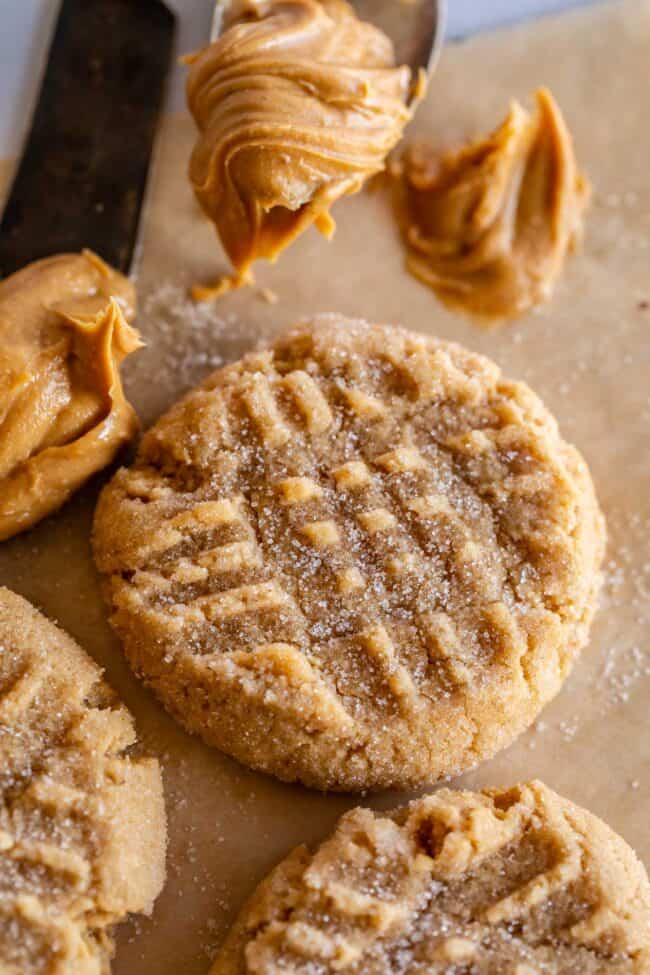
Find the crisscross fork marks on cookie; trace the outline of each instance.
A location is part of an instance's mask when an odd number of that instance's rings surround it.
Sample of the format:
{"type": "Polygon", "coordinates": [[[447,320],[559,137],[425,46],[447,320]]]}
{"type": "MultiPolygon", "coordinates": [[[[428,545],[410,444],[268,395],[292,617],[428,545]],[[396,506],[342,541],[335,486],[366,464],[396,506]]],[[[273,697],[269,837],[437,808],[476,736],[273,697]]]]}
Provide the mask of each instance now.
{"type": "Polygon", "coordinates": [[[354,519],[373,555],[373,559],[385,575],[381,588],[400,585],[399,576],[410,570],[422,577],[429,568],[427,561],[423,556],[420,547],[409,533],[400,511],[394,512],[392,501],[384,491],[378,473],[373,473],[365,461],[355,461],[340,466],[333,471],[332,475],[340,496],[339,510],[349,512],[354,519]]]}
{"type": "Polygon", "coordinates": [[[37,670],[29,666],[24,669],[5,687],[0,686],[0,724],[8,725],[19,720],[30,707],[41,690],[46,674],[43,670],[37,670]]]}
{"type": "MultiPolygon", "coordinates": [[[[265,632],[268,639],[284,637],[296,640],[305,646],[304,623],[301,610],[277,566],[270,572],[260,545],[255,513],[242,496],[202,501],[172,517],[169,522],[173,531],[185,530],[192,541],[192,554],[169,560],[157,560],[158,570],[144,569],[134,575],[134,581],[160,618],[174,625],[173,621],[192,634],[193,653],[210,654],[215,630],[226,627],[230,632],[240,624],[250,630],[249,649],[253,649],[265,632]],[[223,529],[221,544],[214,545],[215,535],[223,529]]],[[[171,553],[184,543],[176,534],[166,535],[172,544],[171,553]]],[[[241,641],[244,637],[244,630],[238,634],[241,641]]]]}
{"type": "Polygon", "coordinates": [[[99,501],[94,545],[113,605],[113,620],[132,662],[187,726],[244,761],[286,777],[337,788],[419,784],[473,765],[518,735],[558,690],[586,636],[595,603],[605,533],[588,474],[539,401],[523,386],[503,378],[495,365],[455,345],[394,329],[334,318],[298,327],[271,346],[219,371],[175,407],[145,437],[134,468],[120,472],[99,501]],[[254,692],[255,648],[271,644],[297,646],[355,721],[356,734],[341,742],[338,727],[315,735],[295,722],[302,691],[291,683],[284,701],[293,716],[284,728],[281,709],[271,705],[266,677],[254,692]],[[237,520],[207,529],[171,523],[184,509],[204,503],[217,505],[242,497],[248,529],[237,520]],[[196,670],[194,661],[241,650],[248,653],[245,735],[243,735],[240,670],[196,670]],[[369,653],[362,635],[374,626],[382,626],[394,648],[395,665],[369,653]],[[401,666],[414,685],[418,708],[409,710],[388,682],[401,666]],[[131,477],[145,497],[154,495],[150,472],[157,468],[162,486],[178,486],[177,492],[144,504],[128,494],[131,477]],[[246,596],[245,587],[265,587],[246,596]]]}
{"type": "MultiPolygon", "coordinates": [[[[496,550],[496,538],[482,538],[480,542],[474,537],[477,531],[476,510],[470,517],[460,504],[457,511],[448,496],[441,491],[441,482],[445,482],[445,469],[441,462],[440,450],[436,447],[433,460],[411,443],[407,443],[374,458],[374,464],[383,471],[385,488],[393,503],[397,504],[418,545],[438,560],[444,559],[446,571],[457,575],[464,588],[479,603],[489,603],[498,597],[498,587],[503,571],[496,550]],[[436,545],[432,550],[432,538],[436,545]]],[[[468,502],[476,509],[479,501],[472,495],[468,502]]]]}
{"type": "Polygon", "coordinates": [[[214,500],[203,500],[172,516],[154,537],[152,549],[153,557],[134,574],[133,582],[145,595],[150,593],[155,603],[157,594],[162,594],[166,605],[188,602],[192,604],[200,597],[244,582],[255,583],[264,577],[261,571],[263,562],[253,526],[247,513],[244,500],[241,496],[214,500]],[[181,554],[192,544],[192,555],[181,554]]]}
{"type": "Polygon", "coordinates": [[[534,586],[539,588],[543,603],[553,612],[557,607],[556,588],[566,585],[562,580],[560,551],[567,549],[567,533],[572,533],[570,512],[562,509],[570,493],[566,467],[581,479],[586,475],[583,462],[572,449],[563,445],[565,464],[554,463],[549,453],[548,440],[550,417],[536,417],[538,424],[524,438],[521,427],[521,409],[512,413],[505,409],[507,425],[502,428],[493,426],[446,438],[442,446],[450,455],[465,480],[494,513],[494,524],[500,546],[507,555],[509,584],[513,592],[521,592],[534,586]],[[541,574],[547,576],[547,565],[555,565],[556,580],[536,578],[541,574]],[[527,507],[544,514],[528,524],[527,507]],[[564,529],[560,527],[567,514],[569,523],[564,529]],[[504,518],[504,513],[510,514],[511,524],[504,518]]]}
{"type": "MultiPolygon", "coordinates": [[[[396,542],[399,531],[395,515],[383,508],[357,510],[356,517],[352,508],[350,518],[338,500],[331,497],[313,478],[302,477],[281,480],[277,486],[286,507],[290,508],[288,526],[298,539],[312,547],[324,572],[330,570],[343,605],[351,598],[357,646],[369,652],[376,662],[389,690],[407,711],[412,711],[418,693],[407,668],[397,661],[397,648],[391,643],[391,664],[387,667],[385,657],[379,652],[373,652],[374,640],[366,637],[366,629],[370,633],[379,632],[367,627],[377,616],[382,597],[363,599],[360,592],[366,581],[371,582],[375,574],[374,570],[367,576],[354,542],[350,545],[349,520],[355,521],[358,530],[369,537],[390,532],[394,537],[389,541],[385,537],[374,540],[375,554],[388,552],[391,559],[412,557],[406,541],[396,542]]],[[[345,470],[338,469],[333,473],[335,485],[355,474],[349,467],[345,470]]],[[[362,476],[363,484],[370,486],[371,480],[366,467],[362,472],[357,466],[356,474],[362,476]]],[[[384,641],[378,640],[378,647],[389,639],[386,629],[382,626],[384,641]]],[[[391,566],[394,575],[400,574],[391,566]]]]}
{"type": "Polygon", "coordinates": [[[219,622],[229,618],[238,617],[250,612],[255,613],[278,611],[289,605],[290,599],[287,593],[274,581],[270,581],[257,584],[247,585],[217,593],[198,597],[190,603],[190,609],[195,607],[211,622],[219,622]]]}
{"type": "Polygon", "coordinates": [[[196,501],[190,506],[170,514],[161,511],[160,523],[156,530],[148,536],[144,544],[137,551],[137,568],[152,570],[159,567],[172,558],[177,550],[192,539],[241,523],[241,497],[214,499],[203,499],[196,501]]]}
{"type": "MultiPolygon", "coordinates": [[[[436,588],[430,584],[438,571],[437,566],[423,553],[418,540],[408,529],[408,522],[404,516],[402,496],[397,498],[397,515],[393,511],[394,500],[382,488],[382,478],[361,461],[341,466],[333,472],[335,483],[346,496],[346,502],[366,536],[378,566],[382,567],[388,591],[395,589],[400,603],[408,606],[418,629],[410,632],[410,640],[418,639],[432,662],[436,655],[431,656],[431,643],[425,624],[429,611],[421,591],[425,580],[431,590],[436,588]]],[[[374,459],[377,466],[392,473],[423,471],[426,467],[426,461],[414,447],[402,447],[374,459]]],[[[469,656],[463,648],[457,667],[454,660],[448,668],[448,677],[452,678],[454,686],[469,683],[473,678],[472,670],[461,659],[469,656]]],[[[423,692],[440,683],[440,676],[432,666],[428,671],[426,684],[418,689],[423,692]]],[[[457,638],[449,648],[450,652],[461,650],[461,643],[457,638]]],[[[444,580],[439,580],[438,593],[444,593],[444,580]]]]}
{"type": "Polygon", "coordinates": [[[418,690],[407,668],[399,662],[396,648],[384,626],[380,624],[376,624],[360,633],[360,641],[367,651],[378,663],[387,685],[399,702],[400,706],[406,713],[410,713],[417,709],[418,690]]]}
{"type": "Polygon", "coordinates": [[[87,808],[87,796],[83,790],[58,781],[46,773],[33,778],[25,794],[26,798],[39,806],[50,814],[56,814],[59,810],[66,819],[72,815],[83,816],[87,808]]]}
{"type": "Polygon", "coordinates": [[[9,882],[15,881],[18,874],[21,874],[18,889],[39,889],[43,886],[42,874],[48,875],[53,890],[66,890],[70,895],[87,890],[90,882],[91,868],[87,855],[83,855],[73,849],[67,849],[50,842],[42,841],[14,840],[5,845],[3,851],[7,871],[0,882],[0,890],[9,882]],[[35,882],[33,888],[29,881],[30,874],[34,875],[35,882]],[[12,876],[12,865],[16,866],[16,876],[12,876]]]}
{"type": "Polygon", "coordinates": [[[474,678],[473,671],[474,660],[471,655],[467,653],[465,646],[458,635],[456,627],[451,617],[443,612],[428,612],[422,614],[419,620],[420,631],[431,661],[434,666],[441,664],[444,668],[446,677],[451,683],[453,687],[460,687],[472,683],[474,678]]]}
{"type": "Polygon", "coordinates": [[[132,719],[102,680],[99,668],[75,643],[15,594],[0,588],[0,767],[0,968],[32,975],[53,963],[60,974],[107,971],[112,953],[111,926],[130,913],[150,909],[164,878],[165,821],[160,774],[157,763],[125,754],[136,739],[132,719]]]}
{"type": "Polygon", "coordinates": [[[367,420],[379,419],[385,417],[389,411],[388,406],[378,397],[363,391],[353,386],[342,387],[341,393],[349,410],[360,419],[367,420]]]}
{"type": "Polygon", "coordinates": [[[329,731],[334,727],[340,735],[354,735],[354,722],[333,689],[323,679],[317,660],[308,658],[303,648],[292,644],[276,642],[256,645],[252,651],[239,650],[202,657],[195,663],[199,668],[234,677],[238,681],[242,695],[255,698],[263,687],[267,707],[281,711],[290,720],[297,720],[308,725],[312,732],[329,731]],[[299,687],[301,694],[299,700],[292,693],[299,687]]]}
{"type": "MultiPolygon", "coordinates": [[[[268,489],[257,499],[258,517],[264,518],[272,503],[278,508],[265,531],[263,526],[257,530],[264,535],[265,551],[273,556],[275,577],[292,595],[295,605],[287,598],[287,614],[298,610],[311,632],[319,626],[322,612],[318,604],[319,592],[327,593],[332,582],[340,600],[339,613],[343,621],[347,613],[359,650],[367,646],[361,635],[366,617],[372,619],[377,616],[372,599],[365,610],[359,601],[366,580],[357,563],[355,555],[349,544],[345,519],[341,520],[339,508],[334,504],[329,486],[306,474],[271,479],[268,489]],[[292,539],[300,545],[305,563],[306,575],[309,587],[306,593],[301,584],[300,576],[288,578],[283,568],[283,545],[292,539]],[[317,583],[316,574],[323,576],[317,583]]],[[[406,685],[407,672],[399,671],[397,676],[391,675],[390,682],[397,690],[400,680],[406,685]]],[[[385,667],[378,667],[386,682],[388,675],[385,667]]],[[[314,656],[317,661],[321,652],[317,649],[314,656]]],[[[288,562],[286,569],[291,570],[294,563],[288,562]]],[[[327,667],[321,676],[327,679],[327,667]]]]}
{"type": "Polygon", "coordinates": [[[175,493],[170,485],[161,481],[159,473],[155,468],[144,468],[128,482],[127,495],[131,500],[141,501],[146,503],[170,501],[174,499],[175,493]]]}
{"type": "Polygon", "coordinates": [[[309,433],[314,435],[321,434],[328,430],[334,421],[333,414],[327,399],[316,380],[306,372],[302,370],[296,370],[285,376],[282,381],[283,388],[289,391],[303,419],[309,433]]]}
{"type": "MultiPolygon", "coordinates": [[[[333,509],[329,506],[324,509],[320,506],[316,507],[312,505],[311,509],[314,513],[314,520],[304,522],[298,529],[298,534],[317,549],[336,549],[338,555],[337,568],[333,569],[337,591],[344,596],[363,587],[365,582],[364,576],[356,566],[340,558],[344,542],[333,509]]],[[[302,522],[301,513],[309,502],[322,502],[325,498],[325,490],[313,477],[300,476],[281,479],[277,484],[278,494],[284,506],[298,507],[298,521],[302,522]]]]}
{"type": "MultiPolygon", "coordinates": [[[[490,551],[473,539],[471,529],[447,498],[439,493],[426,493],[403,501],[411,517],[415,535],[426,545],[431,544],[427,540],[433,536],[436,540],[437,552],[445,561],[447,572],[456,576],[472,591],[475,601],[488,602],[497,598],[501,566],[490,551]]],[[[399,489],[395,489],[398,496],[402,497],[399,489]]]]}
{"type": "Polygon", "coordinates": [[[412,335],[407,338],[396,332],[388,338],[383,350],[384,357],[403,378],[410,397],[418,401],[428,402],[438,400],[452,399],[463,404],[476,404],[484,397],[483,376],[473,376],[462,369],[455,363],[449,349],[441,346],[434,348],[426,338],[412,335]]]}
{"type": "Polygon", "coordinates": [[[260,931],[251,941],[245,953],[253,971],[276,972],[279,960],[303,972],[314,960],[326,964],[326,970],[354,970],[376,938],[389,938],[399,934],[423,899],[430,878],[425,857],[409,857],[400,829],[388,820],[373,819],[368,810],[355,810],[342,819],[341,835],[325,843],[312,859],[301,878],[305,899],[300,901],[285,920],[260,931]]]}
{"type": "Polygon", "coordinates": [[[311,435],[323,434],[333,422],[333,415],[327,399],[317,382],[304,370],[295,370],[277,380],[277,389],[266,375],[257,374],[248,378],[241,396],[243,403],[257,434],[265,446],[273,448],[281,447],[290,439],[292,432],[288,417],[280,405],[278,393],[285,392],[296,408],[292,418],[297,424],[302,424],[311,435]]]}
{"type": "Polygon", "coordinates": [[[257,434],[265,445],[272,447],[278,447],[284,445],[289,439],[291,435],[291,429],[284,420],[279,409],[271,386],[267,378],[262,375],[254,375],[249,378],[246,386],[241,394],[241,398],[257,434]]]}
{"type": "Polygon", "coordinates": [[[325,974],[371,972],[387,975],[408,971],[441,974],[467,968],[481,975],[547,972],[562,975],[577,971],[591,975],[643,975],[650,959],[650,886],[644,871],[630,849],[607,826],[535,781],[506,791],[461,792],[445,789],[388,814],[359,808],[344,815],[332,835],[313,855],[304,849],[296,851],[269,876],[242,911],[210,975],[233,975],[244,958],[246,970],[257,975],[278,975],[285,970],[304,975],[316,968],[325,974]]]}

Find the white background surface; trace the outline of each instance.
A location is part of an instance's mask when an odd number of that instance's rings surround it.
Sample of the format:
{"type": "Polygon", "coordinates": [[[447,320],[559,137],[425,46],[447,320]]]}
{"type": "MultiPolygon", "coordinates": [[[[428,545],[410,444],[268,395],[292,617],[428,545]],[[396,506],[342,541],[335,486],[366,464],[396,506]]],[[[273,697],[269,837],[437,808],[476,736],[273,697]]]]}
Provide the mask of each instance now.
{"type": "MultiPolygon", "coordinates": [[[[18,154],[28,125],[60,0],[0,0],[2,30],[0,34],[0,158],[18,154]]],[[[448,37],[457,38],[476,31],[579,4],[586,0],[448,0],[448,37]]],[[[176,12],[178,19],[176,42],[178,52],[190,50],[204,43],[208,36],[212,12],[211,0],[167,0],[169,6],[176,12]]],[[[177,108],[182,104],[182,69],[175,68],[169,92],[170,105],[177,108]]]]}

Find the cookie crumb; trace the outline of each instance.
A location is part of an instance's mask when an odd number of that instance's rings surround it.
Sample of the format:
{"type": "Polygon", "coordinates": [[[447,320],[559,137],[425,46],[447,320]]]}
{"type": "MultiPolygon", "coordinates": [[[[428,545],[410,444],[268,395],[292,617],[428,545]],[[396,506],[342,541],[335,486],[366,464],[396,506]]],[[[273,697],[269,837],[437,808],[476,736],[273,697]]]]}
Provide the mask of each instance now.
{"type": "Polygon", "coordinates": [[[257,291],[257,296],[262,300],[268,304],[273,305],[277,304],[279,300],[278,294],[269,287],[260,287],[257,291]]]}

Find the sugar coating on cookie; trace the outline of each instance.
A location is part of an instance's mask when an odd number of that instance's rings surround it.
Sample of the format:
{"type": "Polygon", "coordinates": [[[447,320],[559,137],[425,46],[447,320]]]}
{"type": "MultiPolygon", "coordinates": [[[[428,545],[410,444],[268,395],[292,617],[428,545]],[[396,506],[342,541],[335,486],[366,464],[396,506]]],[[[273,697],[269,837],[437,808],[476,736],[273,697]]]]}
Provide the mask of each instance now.
{"type": "Polygon", "coordinates": [[[641,975],[650,970],[650,886],[644,869],[629,846],[603,822],[536,781],[504,791],[466,792],[443,789],[390,813],[357,808],[343,816],[332,835],[313,854],[303,846],[292,853],[262,882],[240,914],[212,968],[211,975],[306,975],[338,973],[357,975],[641,975]]]}
{"type": "Polygon", "coordinates": [[[461,347],[398,329],[330,316],[289,331],[271,346],[215,373],[171,409],[145,436],[134,466],[120,470],[99,499],[93,543],[116,627],[131,663],[184,726],[250,766],[317,787],[343,789],[419,785],[468,767],[510,743],[559,689],[587,635],[595,607],[605,529],[584,460],[559,435],[556,423],[527,385],[506,380],[492,362],[461,347]]]}
{"type": "Polygon", "coordinates": [[[101,678],[101,670],[73,640],[16,594],[0,587],[0,971],[5,975],[107,975],[113,951],[111,928],[129,913],[149,913],[165,879],[166,824],[160,770],[156,760],[126,754],[136,739],[132,718],[101,678]]]}

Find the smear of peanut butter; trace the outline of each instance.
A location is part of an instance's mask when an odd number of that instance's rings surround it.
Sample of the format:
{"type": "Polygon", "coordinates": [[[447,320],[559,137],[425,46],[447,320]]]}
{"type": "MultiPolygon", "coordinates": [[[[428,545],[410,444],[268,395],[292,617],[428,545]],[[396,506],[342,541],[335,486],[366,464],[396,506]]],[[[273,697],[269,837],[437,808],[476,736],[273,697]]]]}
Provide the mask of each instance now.
{"type": "Polygon", "coordinates": [[[65,254],[38,261],[0,282],[0,541],[24,530],[63,504],[90,476],[110,463],[121,446],[133,437],[138,427],[136,415],[124,396],[118,369],[124,357],[141,345],[138,334],[128,323],[135,314],[135,291],[130,282],[89,251],[78,254],[65,254]]]}
{"type": "Polygon", "coordinates": [[[568,252],[575,249],[581,237],[583,215],[590,196],[590,185],[577,168],[571,136],[559,109],[549,91],[541,88],[536,94],[536,113],[530,114],[514,101],[505,120],[493,133],[456,153],[440,156],[424,145],[409,147],[393,171],[398,180],[397,207],[407,252],[407,267],[412,274],[431,287],[446,305],[483,318],[511,318],[550,298],[568,252]]]}
{"type": "Polygon", "coordinates": [[[329,239],[336,228],[328,209],[341,197],[358,191],[369,177],[383,169],[387,155],[396,144],[413,110],[407,106],[411,70],[396,66],[392,44],[380,30],[358,19],[346,0],[240,0],[231,5],[224,32],[216,42],[186,59],[191,66],[187,84],[188,103],[200,133],[190,161],[190,178],[199,203],[215,225],[236,272],[210,287],[196,287],[192,294],[198,300],[210,298],[252,280],[251,264],[260,257],[272,260],[312,223],[329,239]]]}

